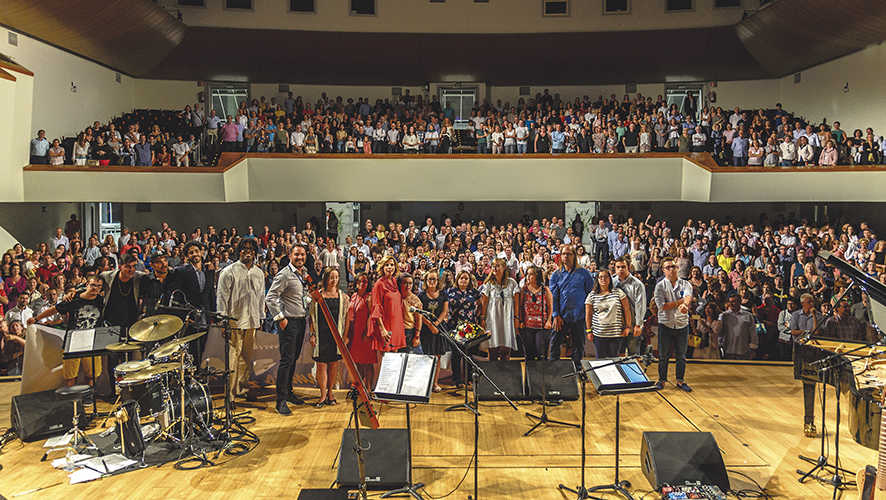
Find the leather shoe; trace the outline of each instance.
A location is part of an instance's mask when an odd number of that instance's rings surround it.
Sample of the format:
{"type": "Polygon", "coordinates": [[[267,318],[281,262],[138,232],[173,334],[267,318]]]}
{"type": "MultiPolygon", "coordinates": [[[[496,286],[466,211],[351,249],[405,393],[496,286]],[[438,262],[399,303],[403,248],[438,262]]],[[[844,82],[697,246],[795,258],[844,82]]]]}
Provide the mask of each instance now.
{"type": "Polygon", "coordinates": [[[664,387],[665,382],[662,380],[658,380],[654,386],[656,390],[662,390],[664,387]]]}
{"type": "Polygon", "coordinates": [[[305,400],[296,395],[292,393],[290,393],[287,397],[287,401],[290,403],[297,405],[303,405],[305,404],[305,400]]]}
{"type": "Polygon", "coordinates": [[[276,410],[279,414],[284,415],[291,415],[291,411],[288,407],[286,401],[277,401],[276,406],[276,410]]]}

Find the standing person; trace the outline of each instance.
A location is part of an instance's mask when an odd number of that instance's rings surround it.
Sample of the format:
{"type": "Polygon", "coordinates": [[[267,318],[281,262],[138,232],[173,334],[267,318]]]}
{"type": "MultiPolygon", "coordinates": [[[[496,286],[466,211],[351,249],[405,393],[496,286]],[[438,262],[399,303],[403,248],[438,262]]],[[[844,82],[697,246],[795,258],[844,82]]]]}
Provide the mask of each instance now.
{"type": "Polygon", "coordinates": [[[372,347],[378,354],[378,363],[380,363],[383,352],[396,352],[406,347],[406,341],[403,320],[403,299],[398,286],[396,277],[397,263],[394,257],[386,256],[379,261],[378,270],[379,278],[374,285],[371,297],[370,330],[372,334],[372,347]]]}
{"type": "Polygon", "coordinates": [[[777,322],[778,334],[778,360],[785,361],[791,360],[791,351],[793,339],[791,333],[791,321],[794,312],[800,308],[798,301],[793,298],[786,298],[785,309],[780,311],[777,322]]]}
{"type": "Polygon", "coordinates": [[[50,147],[50,142],[45,138],[46,132],[42,129],[38,131],[36,138],[30,141],[30,164],[48,164],[48,154],[50,147]]]}
{"type": "MultiPolygon", "coordinates": [[[[449,321],[450,329],[454,330],[461,323],[477,323],[480,298],[480,292],[475,288],[472,273],[467,270],[462,270],[456,275],[455,285],[446,291],[449,301],[449,321]]],[[[466,382],[463,378],[462,367],[463,361],[458,353],[453,350],[451,360],[453,383],[456,387],[460,387],[466,382]]]]}
{"type": "Polygon", "coordinates": [[[684,380],[686,368],[686,353],[688,346],[688,338],[689,308],[693,298],[692,285],[687,281],[679,278],[677,274],[677,265],[672,257],[665,257],[662,261],[662,268],[664,272],[664,278],[657,283],[654,290],[654,297],[658,314],[658,323],[659,379],[656,385],[658,389],[663,388],[667,379],[668,363],[672,348],[676,359],[676,387],[687,392],[692,392],[691,388],[684,380]]]}
{"type": "Polygon", "coordinates": [[[253,348],[256,329],[260,327],[265,312],[264,274],[259,267],[255,265],[255,259],[259,249],[255,239],[242,239],[237,247],[238,260],[222,270],[219,275],[217,294],[217,312],[237,318],[230,321],[231,330],[229,346],[229,357],[232,370],[229,388],[232,402],[235,397],[246,395],[248,379],[251,371],[249,363],[253,348]]]}
{"type": "Polygon", "coordinates": [[[701,337],[701,345],[693,349],[693,358],[698,359],[721,359],[719,347],[720,345],[718,334],[720,330],[719,319],[719,309],[717,304],[713,301],[708,301],[704,306],[703,311],[699,318],[695,320],[694,328],[695,334],[701,337]]]}
{"type": "Polygon", "coordinates": [[[102,317],[106,323],[115,326],[119,326],[126,330],[138,319],[142,305],[142,293],[151,287],[146,285],[147,281],[147,274],[135,270],[139,259],[131,253],[124,253],[121,258],[119,269],[103,272],[99,275],[104,280],[103,295],[103,304],[102,317]]]}
{"type": "Polygon", "coordinates": [[[545,285],[541,269],[535,265],[528,267],[524,286],[520,294],[519,325],[527,360],[542,360],[547,359],[547,349],[551,336],[550,332],[552,319],[552,295],[550,289],[545,285]]]}
{"type": "MultiPolygon", "coordinates": [[[[421,303],[421,308],[431,313],[434,319],[424,318],[420,335],[422,350],[424,354],[437,356],[439,366],[439,357],[449,351],[449,344],[441,337],[440,326],[447,321],[449,310],[449,297],[439,284],[440,279],[437,270],[431,269],[424,274],[424,289],[419,296],[421,303]]],[[[435,375],[434,391],[438,393],[441,389],[438,382],[439,378],[439,369],[435,375]]]]}
{"type": "MultiPolygon", "coordinates": [[[[25,324],[30,325],[60,313],[67,314],[67,330],[77,330],[94,328],[99,324],[103,304],[102,291],[103,283],[102,278],[96,275],[92,275],[88,278],[86,289],[78,294],[44,310],[35,317],[29,318],[25,324]]],[[[65,359],[63,363],[63,375],[65,387],[74,386],[82,365],[84,374],[92,380],[102,375],[102,362],[101,357],[90,357],[88,358],[79,358],[65,359]]]]}
{"type": "Polygon", "coordinates": [[[370,291],[368,274],[361,272],[356,275],[354,282],[354,292],[349,299],[348,318],[347,324],[351,330],[343,332],[349,340],[349,352],[365,385],[369,386],[374,382],[375,372],[375,365],[377,361],[377,357],[372,347],[371,339],[369,335],[369,314],[371,309],[369,293],[370,291]]]}
{"type": "MultiPolygon", "coordinates": [[[[179,290],[185,295],[187,302],[196,307],[204,310],[213,311],[216,305],[215,294],[215,271],[203,263],[205,247],[203,243],[192,239],[186,243],[183,250],[186,259],[186,263],[175,268],[170,286],[172,290],[179,290]]],[[[196,360],[203,361],[202,355],[205,349],[207,336],[203,336],[192,346],[192,352],[196,360]]],[[[205,322],[205,316],[199,319],[205,322]]]]}
{"type": "Polygon", "coordinates": [[[519,328],[519,286],[515,280],[509,276],[506,262],[501,258],[496,258],[493,262],[492,269],[481,288],[480,324],[491,334],[489,345],[490,361],[499,360],[510,360],[511,352],[517,350],[516,334],[519,328]]]}
{"type": "Polygon", "coordinates": [[[728,309],[720,314],[718,324],[719,330],[718,334],[719,342],[725,353],[725,359],[740,360],[752,359],[758,346],[756,336],[756,321],[753,314],[741,309],[741,297],[736,293],[731,293],[727,300],[728,309]]]}
{"type": "Polygon", "coordinates": [[[409,273],[403,273],[398,276],[398,285],[403,301],[403,313],[404,333],[406,340],[406,348],[402,351],[411,353],[422,354],[420,339],[420,334],[422,323],[422,316],[409,310],[410,307],[421,308],[422,304],[418,296],[413,293],[414,278],[409,273]]]}
{"type": "Polygon", "coordinates": [[[598,273],[592,292],[587,295],[585,302],[585,321],[587,338],[594,343],[597,358],[611,358],[620,356],[624,350],[626,337],[633,332],[630,303],[624,291],[613,286],[611,273],[606,269],[602,269],[598,273]]]}
{"type": "Polygon", "coordinates": [[[632,333],[626,340],[626,346],[628,354],[636,354],[641,353],[642,331],[646,313],[647,298],[645,286],[640,280],[630,273],[630,267],[627,257],[616,260],[615,267],[616,274],[613,278],[614,287],[622,290],[627,297],[629,302],[633,321],[632,328],[632,333]]]}
{"type": "Polygon", "coordinates": [[[568,342],[572,349],[571,359],[577,366],[584,355],[584,343],[585,335],[581,334],[585,327],[585,299],[594,288],[594,278],[588,270],[576,267],[576,256],[574,245],[561,245],[560,255],[561,267],[551,275],[550,284],[552,299],[553,332],[550,343],[549,359],[555,360],[560,358],[560,346],[564,343],[568,342]]]}
{"type": "MultiPolygon", "coordinates": [[[[326,267],[323,272],[321,279],[321,297],[330,313],[335,320],[335,325],[329,325],[316,302],[311,304],[309,325],[311,333],[310,340],[313,350],[312,358],[316,363],[317,382],[320,389],[320,401],[314,406],[319,407],[336,405],[337,401],[332,392],[336,382],[337,368],[337,362],[342,359],[341,353],[333,337],[331,326],[346,333],[349,329],[348,318],[349,297],[339,289],[339,279],[340,274],[337,268],[326,267]]],[[[343,341],[346,345],[349,339],[342,337],[343,341]]]]}
{"type": "Polygon", "coordinates": [[[306,273],[305,264],[307,254],[304,246],[293,245],[289,253],[289,263],[275,275],[266,295],[266,305],[274,321],[278,323],[280,360],[276,378],[276,411],[283,415],[291,414],[287,401],[297,405],[304,405],[304,400],[293,393],[292,383],[296,362],[300,356],[305,334],[308,297],[308,288],[303,277],[306,273]]]}
{"type": "MultiPolygon", "coordinates": [[[[796,341],[798,337],[810,335],[818,329],[818,325],[823,320],[821,315],[815,306],[815,301],[813,295],[809,293],[805,293],[800,296],[800,304],[801,308],[792,313],[790,323],[790,332],[796,341]]],[[[817,433],[814,421],[815,387],[817,385],[813,382],[803,380],[804,418],[804,435],[807,437],[815,437],[817,433]]]]}

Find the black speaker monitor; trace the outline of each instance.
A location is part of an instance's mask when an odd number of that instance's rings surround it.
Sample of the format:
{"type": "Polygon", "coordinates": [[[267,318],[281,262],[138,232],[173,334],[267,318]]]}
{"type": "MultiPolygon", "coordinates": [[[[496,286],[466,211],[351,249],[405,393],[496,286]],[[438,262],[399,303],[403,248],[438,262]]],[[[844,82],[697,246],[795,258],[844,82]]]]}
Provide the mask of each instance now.
{"type": "Polygon", "coordinates": [[[663,484],[677,485],[689,481],[715,485],[725,492],[730,490],[729,481],[723,460],[716,442],[712,434],[708,432],[643,432],[641,448],[641,468],[653,489],[659,490],[663,484]]]}
{"type": "MultiPolygon", "coordinates": [[[[522,361],[517,360],[495,361],[485,362],[481,364],[485,372],[494,383],[512,400],[526,400],[526,394],[524,383],[522,365],[522,361]]],[[[504,400],[504,397],[482,377],[478,381],[476,389],[478,395],[478,399],[482,401],[493,401],[504,400]]]]}
{"type": "MultiPolygon", "coordinates": [[[[360,436],[364,451],[364,457],[367,488],[375,490],[388,490],[402,487],[408,484],[408,473],[410,465],[408,451],[408,431],[404,429],[360,429],[360,436]]],[[[359,476],[354,447],[354,429],[347,429],[343,431],[340,449],[340,460],[337,478],[337,483],[343,487],[355,488],[359,486],[359,476]]]]}
{"type": "MultiPolygon", "coordinates": [[[[22,441],[28,442],[63,434],[73,427],[73,401],[58,399],[53,390],[13,396],[11,406],[11,426],[22,441]]],[[[82,405],[77,405],[81,413],[80,417],[82,423],[82,405]]]]}
{"type": "Polygon", "coordinates": [[[574,372],[574,363],[570,360],[541,360],[526,361],[526,382],[529,400],[542,400],[542,391],[545,386],[547,390],[547,401],[565,400],[573,401],[579,399],[579,392],[576,377],[563,377],[574,372]]]}

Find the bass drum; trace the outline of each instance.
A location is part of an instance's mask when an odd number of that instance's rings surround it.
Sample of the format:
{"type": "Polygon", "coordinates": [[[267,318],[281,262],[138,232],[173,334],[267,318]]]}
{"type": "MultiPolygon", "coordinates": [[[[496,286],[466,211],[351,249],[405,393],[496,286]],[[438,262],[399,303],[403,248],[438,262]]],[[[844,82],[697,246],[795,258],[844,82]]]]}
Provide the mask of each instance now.
{"type": "MultiPolygon", "coordinates": [[[[205,431],[213,425],[214,419],[214,413],[210,394],[206,386],[193,379],[187,382],[185,393],[186,417],[192,420],[198,430],[205,431]]],[[[177,383],[169,392],[169,398],[166,402],[166,409],[161,416],[161,425],[164,429],[177,420],[181,414],[181,393],[177,383]]],[[[179,426],[177,425],[169,431],[175,433],[179,431],[179,426]]]]}

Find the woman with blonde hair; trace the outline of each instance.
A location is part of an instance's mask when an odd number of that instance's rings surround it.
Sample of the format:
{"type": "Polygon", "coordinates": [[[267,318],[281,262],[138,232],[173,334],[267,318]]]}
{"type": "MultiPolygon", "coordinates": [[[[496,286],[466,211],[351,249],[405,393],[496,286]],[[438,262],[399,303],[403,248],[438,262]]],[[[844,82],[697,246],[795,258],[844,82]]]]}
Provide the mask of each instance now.
{"type": "Polygon", "coordinates": [[[506,261],[501,258],[495,258],[492,264],[492,268],[487,276],[481,289],[480,323],[491,335],[489,343],[489,351],[490,361],[510,359],[511,351],[517,351],[516,335],[519,328],[519,319],[517,315],[519,308],[519,286],[515,280],[509,277],[506,261]]]}
{"type": "MultiPolygon", "coordinates": [[[[312,358],[316,363],[317,382],[320,388],[320,402],[315,404],[319,408],[328,405],[335,405],[337,402],[332,392],[336,382],[337,368],[337,363],[342,357],[338,346],[334,340],[328,323],[319,317],[319,308],[317,303],[313,302],[310,309],[309,327],[311,332],[310,341],[313,348],[312,358]]],[[[343,343],[348,344],[347,333],[350,327],[349,306],[349,300],[348,295],[339,290],[339,283],[340,275],[337,268],[326,267],[323,272],[321,283],[322,287],[321,296],[332,317],[336,319],[335,326],[339,332],[344,332],[343,343]]]]}
{"type": "Polygon", "coordinates": [[[403,318],[403,299],[397,281],[397,263],[395,258],[391,256],[385,256],[378,261],[378,279],[374,284],[371,296],[370,329],[373,349],[378,352],[379,362],[383,352],[395,352],[406,347],[406,342],[403,318]]]}
{"type": "MultiPolygon", "coordinates": [[[[450,330],[454,330],[460,323],[478,323],[478,307],[480,300],[480,293],[475,287],[472,274],[466,270],[462,270],[456,276],[454,285],[445,291],[449,299],[450,330]]],[[[452,370],[453,382],[457,387],[464,384],[462,366],[462,361],[459,354],[453,352],[452,359],[452,370]]]]}

